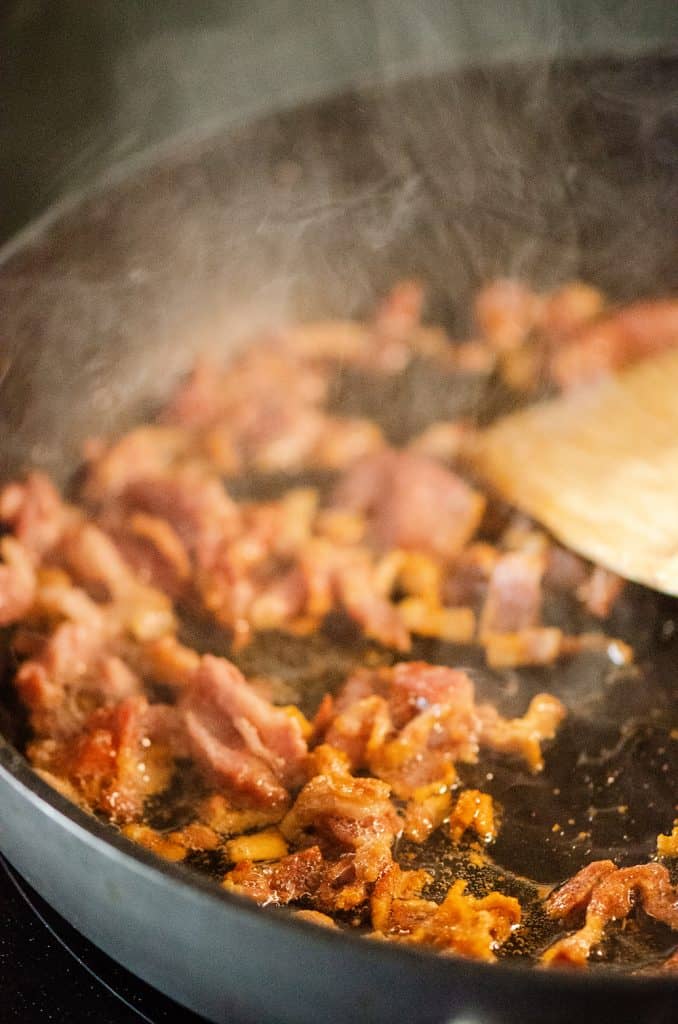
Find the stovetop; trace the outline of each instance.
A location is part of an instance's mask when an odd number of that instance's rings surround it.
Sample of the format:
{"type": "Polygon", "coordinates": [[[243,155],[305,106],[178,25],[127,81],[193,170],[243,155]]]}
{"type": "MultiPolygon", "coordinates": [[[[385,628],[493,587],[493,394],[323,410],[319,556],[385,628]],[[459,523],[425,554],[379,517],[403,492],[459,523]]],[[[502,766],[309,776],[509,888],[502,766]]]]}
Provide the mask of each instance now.
{"type": "Polygon", "coordinates": [[[143,1021],[161,1024],[176,1022],[183,1024],[200,1024],[202,1019],[182,1008],[131,974],[93,946],[48,906],[4,860],[0,857],[0,998],[2,1024],[76,1024],[139,1024],[143,1021]]]}

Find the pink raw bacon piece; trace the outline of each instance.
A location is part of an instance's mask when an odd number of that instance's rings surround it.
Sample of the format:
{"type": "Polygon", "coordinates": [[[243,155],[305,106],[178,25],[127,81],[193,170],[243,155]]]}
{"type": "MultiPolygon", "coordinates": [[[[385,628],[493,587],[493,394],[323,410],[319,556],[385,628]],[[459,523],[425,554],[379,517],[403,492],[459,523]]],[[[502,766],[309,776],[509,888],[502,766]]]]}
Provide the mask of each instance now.
{"type": "Polygon", "coordinates": [[[224,659],[205,655],[192,683],[182,702],[185,720],[195,756],[226,784],[267,804],[283,802],[287,796],[287,788],[300,783],[307,749],[298,721],[257,695],[234,665],[224,659]]]}

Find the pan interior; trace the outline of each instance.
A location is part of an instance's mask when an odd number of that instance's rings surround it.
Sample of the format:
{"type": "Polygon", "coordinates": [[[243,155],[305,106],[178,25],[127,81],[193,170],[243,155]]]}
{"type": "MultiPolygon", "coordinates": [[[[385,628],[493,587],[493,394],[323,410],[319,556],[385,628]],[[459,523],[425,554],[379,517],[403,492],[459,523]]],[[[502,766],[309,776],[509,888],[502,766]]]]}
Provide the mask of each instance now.
{"type": "MultiPolygon", "coordinates": [[[[617,300],[668,293],[678,286],[675,234],[668,213],[675,205],[675,59],[642,62],[591,61],[552,67],[482,69],[350,95],[281,115],[190,147],[88,198],[28,240],[0,269],[0,301],[7,344],[0,382],[1,473],[6,478],[30,464],[42,465],[65,482],[71,475],[85,436],[125,428],[154,406],[199,350],[216,347],[224,353],[248,333],[293,317],[356,315],[400,275],[417,275],[430,285],[430,319],[464,335],[471,293],[481,280],[513,272],[545,286],[576,276],[599,284],[617,300]]],[[[563,699],[571,713],[548,751],[544,772],[535,777],[498,758],[466,771],[465,780],[493,794],[503,809],[503,826],[490,857],[478,864],[472,850],[400,845],[401,862],[435,867],[439,890],[461,875],[478,894],[496,885],[521,896],[531,927],[504,955],[530,959],[552,936],[536,902],[544,887],[562,880],[592,859],[611,856],[621,865],[645,860],[674,817],[678,745],[670,732],[675,718],[674,671],[678,656],[675,602],[632,587],[608,627],[636,648],[637,668],[624,671],[591,654],[551,668],[496,674],[487,670],[474,651],[421,641],[412,656],[471,669],[478,692],[506,714],[522,713],[531,695],[544,689],[563,699]]],[[[444,381],[419,364],[385,394],[376,381],[344,378],[336,386],[335,407],[350,414],[380,412],[385,431],[397,444],[440,416],[470,415],[485,422],[505,405],[491,382],[468,378],[444,381]]],[[[237,656],[245,673],[274,676],[309,712],[366,652],[340,621],[308,641],[270,634],[237,656]]],[[[635,968],[660,959],[672,946],[671,934],[647,923],[610,933],[606,962],[635,968]]],[[[268,478],[232,481],[233,495],[271,497],[294,481],[268,478]]],[[[25,740],[10,687],[2,687],[2,730],[19,745],[25,740]]],[[[587,626],[571,606],[549,608],[550,622],[580,630],[587,626]]],[[[186,625],[192,644],[220,652],[214,633],[196,621],[186,625]]],[[[371,656],[389,663],[392,654],[374,649],[371,656]]]]}

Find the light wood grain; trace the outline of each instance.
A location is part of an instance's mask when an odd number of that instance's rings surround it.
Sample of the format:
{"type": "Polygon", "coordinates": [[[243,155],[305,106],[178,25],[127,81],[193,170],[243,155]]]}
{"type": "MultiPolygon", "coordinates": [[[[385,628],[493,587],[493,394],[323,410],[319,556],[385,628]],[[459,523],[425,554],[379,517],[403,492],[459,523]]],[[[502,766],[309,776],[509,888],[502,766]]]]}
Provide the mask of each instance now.
{"type": "Polygon", "coordinates": [[[533,406],[500,420],[481,435],[476,455],[478,470],[509,500],[549,528],[554,535],[570,548],[627,578],[678,596],[678,351],[674,350],[639,364],[610,379],[567,396],[533,406]]]}

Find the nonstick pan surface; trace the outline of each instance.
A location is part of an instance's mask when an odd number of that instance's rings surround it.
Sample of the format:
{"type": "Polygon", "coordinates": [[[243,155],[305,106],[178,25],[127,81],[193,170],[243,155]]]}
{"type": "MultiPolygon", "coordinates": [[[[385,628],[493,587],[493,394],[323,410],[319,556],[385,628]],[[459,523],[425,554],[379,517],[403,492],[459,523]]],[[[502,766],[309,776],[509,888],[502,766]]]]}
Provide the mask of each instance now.
{"type": "MultiPolygon", "coordinates": [[[[678,61],[665,57],[631,62],[599,60],[557,66],[480,69],[343,96],[174,150],[57,212],[11,247],[0,269],[4,345],[0,403],[2,477],[38,463],[67,483],[87,434],[124,428],[154,407],[198,351],[292,317],[359,314],[399,276],[419,276],[430,285],[430,317],[461,333],[473,288],[497,273],[517,273],[545,286],[576,276],[592,281],[620,299],[674,292],[678,283],[675,222],[678,61]]],[[[610,970],[573,975],[451,960],[334,935],[250,906],[179,866],[164,865],[68,804],[32,774],[13,744],[22,743],[20,717],[5,687],[0,754],[0,845],[33,886],[77,927],[128,967],[191,1008],[221,1022],[232,1007],[256,1020],[387,1020],[398,1014],[415,1021],[476,1020],[672,1020],[675,984],[668,978],[632,977],[610,970]]],[[[544,775],[537,780],[495,765],[493,786],[514,826],[504,829],[493,855],[503,871],[552,884],[602,854],[626,864],[645,859],[674,814],[676,761],[666,740],[674,714],[675,604],[637,589],[620,611],[619,629],[633,632],[644,679],[602,671],[598,663],[576,662],[545,679],[534,672],[501,680],[480,674],[481,685],[505,713],[523,706],[529,694],[546,687],[577,710],[551,749],[544,775]],[[578,787],[570,780],[583,755],[590,766],[578,787]],[[565,816],[562,831],[541,842],[545,827],[565,816]]],[[[357,401],[377,400],[394,441],[453,394],[463,410],[485,419],[502,400],[492,389],[444,388],[423,374],[399,381],[397,393],[379,396],[366,385],[357,401]]],[[[314,656],[281,640],[253,647],[242,667],[256,671],[267,664],[294,678],[303,666],[311,694],[340,672],[341,648],[317,641],[314,656]]],[[[471,652],[421,649],[420,656],[467,663],[471,652]]],[[[274,492],[280,482],[241,481],[253,493],[274,492]]],[[[619,964],[647,954],[624,946],[615,951],[619,964]]],[[[657,949],[671,940],[657,932],[657,949]]]]}

